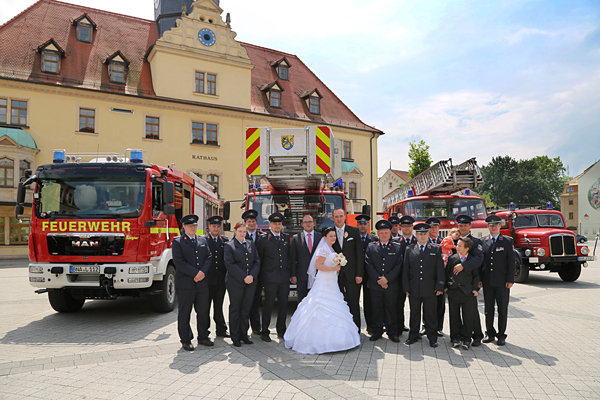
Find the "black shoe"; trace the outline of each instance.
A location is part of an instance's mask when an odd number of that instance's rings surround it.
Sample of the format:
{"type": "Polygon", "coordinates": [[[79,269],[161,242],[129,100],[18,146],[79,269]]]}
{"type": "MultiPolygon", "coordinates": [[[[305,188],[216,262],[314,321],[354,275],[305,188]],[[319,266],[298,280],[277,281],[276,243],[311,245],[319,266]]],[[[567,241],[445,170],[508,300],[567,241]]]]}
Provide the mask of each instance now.
{"type": "Polygon", "coordinates": [[[487,343],[485,344],[493,342],[495,338],[493,337],[491,337],[487,335],[483,338],[482,343],[487,343]]]}
{"type": "Polygon", "coordinates": [[[473,347],[477,347],[481,346],[482,341],[480,340],[475,340],[472,343],[472,345],[473,347]]]}
{"type": "Polygon", "coordinates": [[[403,327],[403,331],[404,331],[408,332],[410,329],[408,327],[404,326],[403,327]]]}
{"type": "Polygon", "coordinates": [[[382,336],[382,334],[378,333],[377,334],[373,334],[369,339],[371,341],[375,341],[381,338],[382,336]]]}
{"type": "Polygon", "coordinates": [[[437,333],[438,337],[444,337],[444,332],[443,334],[442,330],[438,330],[437,333]]]}
{"type": "Polygon", "coordinates": [[[452,340],[452,348],[458,348],[460,346],[460,342],[458,340],[454,340],[453,342],[452,340]]]}
{"type": "Polygon", "coordinates": [[[278,333],[277,336],[279,338],[283,338],[285,333],[278,333]]]}
{"type": "Polygon", "coordinates": [[[241,343],[238,341],[234,341],[233,344],[233,346],[237,347],[241,347],[241,343]]]}
{"type": "Polygon", "coordinates": [[[423,326],[419,333],[420,336],[425,336],[426,334],[426,330],[424,326],[423,326]]]}
{"type": "Polygon", "coordinates": [[[226,332],[224,333],[217,333],[216,336],[219,337],[230,338],[230,335],[226,332]]]}
{"type": "Polygon", "coordinates": [[[399,343],[400,339],[399,341],[399,336],[397,335],[392,335],[389,337],[392,342],[399,343]]]}
{"type": "Polygon", "coordinates": [[[182,348],[187,351],[194,351],[195,348],[194,347],[191,342],[182,342],[182,348]]]}
{"type": "Polygon", "coordinates": [[[261,339],[265,342],[270,342],[272,341],[269,334],[261,334],[261,339]]]}
{"type": "Polygon", "coordinates": [[[439,346],[437,342],[430,341],[430,347],[435,348],[439,346]]]}
{"type": "Polygon", "coordinates": [[[466,350],[469,350],[470,349],[470,345],[469,342],[464,341],[463,343],[462,341],[461,347],[466,350]]]}
{"type": "Polygon", "coordinates": [[[205,346],[210,347],[214,346],[214,343],[208,338],[207,338],[200,340],[199,338],[198,342],[199,346],[200,344],[205,346]]]}
{"type": "Polygon", "coordinates": [[[407,339],[404,343],[407,345],[411,345],[417,342],[417,340],[415,339],[409,339],[411,338],[407,339]]]}
{"type": "Polygon", "coordinates": [[[262,333],[260,329],[252,329],[252,333],[258,335],[262,335],[262,333]]]}
{"type": "Polygon", "coordinates": [[[367,327],[367,332],[368,334],[372,334],[373,333],[373,329],[369,327],[367,327]]]}
{"type": "Polygon", "coordinates": [[[497,345],[499,346],[503,346],[507,343],[506,342],[504,338],[499,338],[497,341],[497,345]]]}
{"type": "Polygon", "coordinates": [[[242,341],[243,342],[246,344],[253,344],[253,340],[252,342],[249,337],[245,337],[247,338],[243,338],[242,341]]]}

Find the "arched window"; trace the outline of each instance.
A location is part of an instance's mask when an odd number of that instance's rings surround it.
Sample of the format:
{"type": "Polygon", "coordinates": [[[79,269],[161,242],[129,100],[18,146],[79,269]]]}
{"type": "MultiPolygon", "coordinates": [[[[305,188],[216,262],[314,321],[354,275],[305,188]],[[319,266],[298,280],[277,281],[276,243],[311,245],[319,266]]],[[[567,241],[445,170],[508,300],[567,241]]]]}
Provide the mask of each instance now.
{"type": "Polygon", "coordinates": [[[207,182],[213,186],[215,190],[215,192],[220,198],[219,191],[219,176],[217,175],[212,174],[207,176],[207,182]]]}
{"type": "Polygon", "coordinates": [[[19,177],[23,177],[25,172],[25,170],[30,169],[30,164],[29,162],[25,160],[21,160],[20,162],[19,169],[20,170],[19,177]]]}

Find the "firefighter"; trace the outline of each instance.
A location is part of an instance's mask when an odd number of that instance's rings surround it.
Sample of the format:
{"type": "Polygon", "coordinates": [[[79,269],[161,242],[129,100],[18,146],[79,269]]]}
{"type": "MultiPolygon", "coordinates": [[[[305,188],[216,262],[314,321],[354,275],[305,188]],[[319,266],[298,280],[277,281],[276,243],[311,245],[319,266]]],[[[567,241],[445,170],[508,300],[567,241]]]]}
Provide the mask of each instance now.
{"type": "MultiPolygon", "coordinates": [[[[442,239],[439,235],[440,220],[435,217],[431,217],[426,220],[426,223],[430,225],[429,236],[428,243],[439,245],[441,244],[442,239]]],[[[444,337],[443,330],[444,317],[445,313],[446,295],[445,291],[442,295],[437,297],[437,313],[438,329],[437,333],[439,337],[444,337]]],[[[425,326],[423,325],[421,332],[423,336],[425,333],[425,326]]]]}
{"type": "Polygon", "coordinates": [[[484,289],[484,297],[486,329],[486,335],[482,343],[491,343],[497,337],[497,346],[505,345],[507,318],[510,290],[514,284],[515,272],[515,257],[512,238],[500,234],[500,226],[501,218],[496,215],[490,215],[486,220],[490,234],[483,241],[484,262],[481,268],[480,286],[484,289]],[[494,308],[496,304],[498,312],[498,330],[494,330],[494,308]]]}
{"type": "Polygon", "coordinates": [[[215,345],[209,338],[209,328],[208,324],[210,304],[207,274],[212,262],[211,252],[205,238],[196,235],[198,216],[194,215],[187,215],[181,219],[183,230],[182,234],[173,240],[172,249],[173,260],[176,270],[175,285],[178,302],[178,333],[184,350],[193,352],[194,348],[191,342],[193,338],[193,334],[190,324],[190,319],[192,308],[196,311],[197,319],[198,343],[207,346],[215,345]]]}
{"type": "MultiPolygon", "coordinates": [[[[225,282],[226,269],[224,263],[224,246],[229,241],[228,237],[220,234],[223,217],[216,215],[207,219],[209,231],[205,238],[209,245],[212,256],[212,263],[207,275],[209,290],[209,296],[213,309],[213,317],[216,327],[216,335],[219,337],[229,337],[223,311],[223,306],[226,289],[225,282]]],[[[210,327],[210,317],[206,326],[210,327]]]]}
{"type": "MultiPolygon", "coordinates": [[[[367,327],[367,331],[370,335],[373,331],[372,306],[371,301],[370,290],[367,285],[368,279],[367,273],[365,269],[365,276],[362,283],[363,289],[363,312],[367,327]]],[[[368,232],[369,226],[370,216],[365,214],[359,214],[355,218],[363,246],[363,250],[365,252],[369,243],[377,241],[379,239],[374,235],[373,235],[368,232]]]]}
{"type": "MultiPolygon", "coordinates": [[[[257,280],[256,278],[256,288],[250,311],[250,323],[253,333],[260,334],[261,328],[261,324],[259,307],[263,288],[260,279],[260,274],[257,280]]],[[[248,209],[241,215],[246,225],[247,229],[246,239],[252,241],[256,244],[262,238],[261,234],[257,229],[257,220],[258,212],[253,209],[248,209]]]]}
{"type": "MultiPolygon", "coordinates": [[[[401,251],[404,258],[407,246],[417,243],[417,239],[413,234],[413,225],[415,221],[413,217],[405,215],[398,219],[402,233],[396,241],[401,244],[401,251]]],[[[401,335],[403,331],[409,331],[409,328],[405,324],[405,311],[406,295],[403,289],[398,293],[397,306],[397,322],[399,327],[402,327],[401,335]]]]}
{"type": "Polygon", "coordinates": [[[400,218],[394,215],[390,216],[387,220],[392,224],[391,235],[391,239],[395,241],[399,241],[402,237],[400,233],[399,234],[400,228],[400,218]]]}
{"type": "Polygon", "coordinates": [[[440,220],[435,217],[431,217],[426,220],[426,223],[430,225],[429,238],[429,243],[436,244],[441,244],[442,239],[439,235],[440,220]]]}

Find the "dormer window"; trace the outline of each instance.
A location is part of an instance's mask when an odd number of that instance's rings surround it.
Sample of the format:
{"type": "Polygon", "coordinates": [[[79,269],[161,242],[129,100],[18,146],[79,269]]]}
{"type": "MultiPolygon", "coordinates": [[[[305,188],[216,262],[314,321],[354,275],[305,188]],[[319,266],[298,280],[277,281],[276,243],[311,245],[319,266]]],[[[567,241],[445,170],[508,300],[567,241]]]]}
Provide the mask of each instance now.
{"type": "Polygon", "coordinates": [[[95,24],[87,14],[83,14],[82,16],[78,18],[74,21],[74,25],[76,25],[77,33],[77,42],[90,43],[90,45],[93,41],[93,32],[96,28],[95,24]]]}
{"type": "Polygon", "coordinates": [[[289,69],[291,66],[285,57],[281,59],[276,61],[271,62],[271,66],[275,68],[277,73],[278,79],[286,81],[289,81],[289,69]]]}
{"type": "Polygon", "coordinates": [[[305,102],[309,112],[315,115],[321,115],[320,106],[320,101],[322,97],[316,88],[311,91],[307,91],[303,92],[300,96],[305,102]]]}
{"type": "Polygon", "coordinates": [[[37,48],[41,55],[41,72],[43,73],[59,75],[60,74],[61,60],[64,55],[64,52],[60,46],[52,39],[37,48]]]}
{"type": "Polygon", "coordinates": [[[282,95],[283,89],[276,80],[275,82],[269,84],[263,85],[260,89],[266,94],[268,102],[270,107],[275,108],[282,108],[282,95]]]}
{"type": "Polygon", "coordinates": [[[107,59],[109,79],[110,83],[121,84],[126,84],[127,76],[127,69],[129,62],[122,53],[119,51],[107,59]]]}
{"type": "Polygon", "coordinates": [[[278,73],[279,79],[288,81],[289,80],[288,75],[288,69],[287,65],[280,65],[278,68],[278,73]]]}

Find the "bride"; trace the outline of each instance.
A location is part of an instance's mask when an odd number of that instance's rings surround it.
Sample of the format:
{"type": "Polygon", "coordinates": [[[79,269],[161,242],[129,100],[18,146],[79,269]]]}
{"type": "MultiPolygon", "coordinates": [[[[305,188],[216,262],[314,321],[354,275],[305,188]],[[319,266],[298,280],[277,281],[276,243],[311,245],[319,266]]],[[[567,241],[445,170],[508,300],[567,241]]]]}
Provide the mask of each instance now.
{"type": "Polygon", "coordinates": [[[284,337],[286,347],[303,354],[319,354],[347,350],[360,345],[360,337],[348,307],[339,288],[337,272],[341,268],[332,260],[336,254],[332,247],[336,240],[336,235],[334,227],[327,227],[322,232],[323,236],[312,258],[308,271],[309,279],[307,286],[311,289],[308,294],[301,302],[292,317],[284,337]]]}

